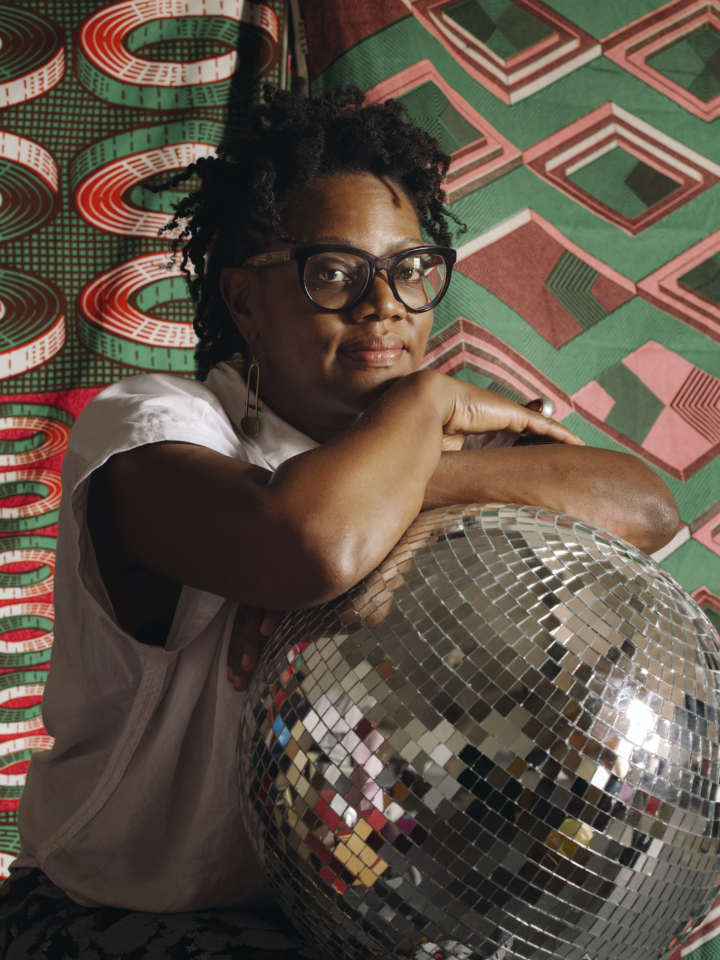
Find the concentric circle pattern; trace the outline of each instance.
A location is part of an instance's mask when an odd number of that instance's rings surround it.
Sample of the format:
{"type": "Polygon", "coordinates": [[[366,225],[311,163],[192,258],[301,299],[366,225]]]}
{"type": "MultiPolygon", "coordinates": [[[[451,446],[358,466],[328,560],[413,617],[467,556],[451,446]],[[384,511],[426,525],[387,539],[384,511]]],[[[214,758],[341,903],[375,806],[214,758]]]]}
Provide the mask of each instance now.
{"type": "Polygon", "coordinates": [[[162,174],[169,177],[200,157],[215,155],[217,145],[226,137],[226,131],[221,125],[204,121],[190,121],[146,128],[102,141],[78,156],[71,167],[71,181],[75,190],[75,201],[80,214],[91,224],[101,230],[121,235],[155,237],[173,215],[164,194],[157,195],[141,189],[142,182],[162,174]]]}
{"type": "Polygon", "coordinates": [[[43,728],[40,702],[25,706],[3,706],[10,701],[21,698],[42,698],[48,671],[43,669],[0,674],[0,734],[25,733],[43,728]]]}
{"type": "Polygon", "coordinates": [[[246,96],[251,88],[253,76],[242,70],[239,83],[231,82],[245,56],[256,58],[258,51],[257,31],[246,32],[243,27],[258,27],[268,36],[257,69],[264,70],[273,52],[272,41],[278,41],[278,20],[273,8],[261,3],[248,4],[241,0],[202,0],[190,10],[184,0],[122,0],[98,11],[83,24],[80,33],[82,53],[78,66],[81,80],[93,93],[112,102],[158,109],[181,108],[225,103],[246,96]],[[208,19],[201,40],[211,36],[228,44],[228,52],[210,58],[179,62],[171,60],[161,61],[137,56],[133,51],[150,42],[161,42],[181,36],[184,30],[178,21],[188,18],[194,22],[208,19]]]}
{"type": "Polygon", "coordinates": [[[170,63],[174,63],[184,77],[196,70],[201,74],[204,66],[226,56],[231,67],[236,56],[235,45],[237,41],[238,22],[225,16],[187,16],[152,20],[125,35],[124,45],[128,52],[144,61],[158,62],[162,71],[170,63]]]}
{"type": "Polygon", "coordinates": [[[15,471],[0,472],[0,533],[15,533],[28,531],[49,526],[57,522],[61,493],[60,473],[49,470],[21,470],[15,471]],[[5,506],[2,501],[6,498],[26,497],[34,496],[40,499],[17,506],[5,506]]]}
{"type": "Polygon", "coordinates": [[[63,409],[45,404],[12,402],[0,405],[0,467],[19,467],[42,461],[63,452],[66,448],[70,430],[74,421],[73,416],[63,409]],[[16,431],[29,432],[27,437],[3,439],[3,431],[16,431]]]}
{"type": "Polygon", "coordinates": [[[59,82],[64,72],[64,54],[61,31],[52,22],[29,11],[7,5],[0,6],[0,108],[23,102],[45,93],[59,82]]]}
{"type": "Polygon", "coordinates": [[[48,662],[53,642],[54,606],[48,603],[24,602],[20,603],[10,603],[0,607],[0,668],[4,669],[29,667],[48,662]],[[16,639],[14,635],[18,633],[26,634],[29,632],[40,635],[26,636],[16,639]]]}
{"type": "MultiPolygon", "coordinates": [[[[47,735],[36,735],[16,738],[0,743],[0,799],[16,799],[21,796],[26,777],[25,773],[11,774],[3,774],[2,770],[24,760],[29,760],[36,751],[51,749],[55,739],[47,735]]],[[[0,853],[0,869],[3,869],[3,859],[4,855],[0,853]]],[[[19,696],[24,694],[14,694],[19,696]]]]}
{"type": "Polygon", "coordinates": [[[0,131],[0,191],[2,198],[0,205],[0,242],[11,239],[38,228],[46,223],[54,212],[58,183],[57,165],[49,153],[44,148],[30,140],[7,131],[0,131]]]}
{"type": "Polygon", "coordinates": [[[3,538],[0,542],[0,600],[23,599],[51,594],[53,587],[55,561],[56,539],[52,537],[32,535],[3,538]],[[6,569],[18,566],[24,569],[6,569]]]}
{"type": "Polygon", "coordinates": [[[0,268],[0,303],[2,307],[2,321],[0,325],[0,379],[16,376],[48,360],[58,352],[64,344],[66,335],[64,298],[60,292],[45,281],[29,276],[18,271],[0,268]]]}
{"type": "MultiPolygon", "coordinates": [[[[191,322],[175,322],[154,317],[142,312],[134,304],[143,291],[152,286],[182,280],[183,274],[176,268],[168,270],[166,266],[171,254],[167,251],[140,256],[96,278],[82,293],[80,304],[85,321],[80,331],[88,346],[108,356],[144,367],[162,370],[192,370],[192,352],[197,341],[191,322]]],[[[181,284],[179,298],[184,302],[188,297],[181,284]]]]}

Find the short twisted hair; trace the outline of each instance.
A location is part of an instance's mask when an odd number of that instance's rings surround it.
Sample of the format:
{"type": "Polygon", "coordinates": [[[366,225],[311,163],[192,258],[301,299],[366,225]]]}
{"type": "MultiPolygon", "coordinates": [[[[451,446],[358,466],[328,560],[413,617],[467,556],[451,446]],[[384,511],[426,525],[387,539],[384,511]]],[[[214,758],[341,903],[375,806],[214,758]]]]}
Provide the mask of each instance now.
{"type": "Polygon", "coordinates": [[[293,243],[295,238],[283,237],[282,216],[294,192],[324,176],[342,172],[367,172],[390,179],[404,191],[417,213],[420,224],[435,243],[448,247],[453,242],[447,219],[462,226],[456,216],[445,209],[442,185],[450,160],[433,137],[406,118],[404,107],[396,100],[364,106],[365,94],[356,87],[340,85],[314,98],[299,84],[291,93],[267,86],[264,93],[264,103],[250,110],[247,134],[218,148],[218,157],[201,158],[163,186],[176,186],[196,174],[201,187],[178,202],[174,218],[161,232],[174,231],[174,256],[181,252],[180,268],[185,272],[195,306],[194,328],[199,341],[195,356],[200,380],[216,364],[246,350],[246,344],[233,321],[220,291],[220,276],[224,267],[241,265],[248,257],[262,251],[263,240],[270,232],[293,243]]]}

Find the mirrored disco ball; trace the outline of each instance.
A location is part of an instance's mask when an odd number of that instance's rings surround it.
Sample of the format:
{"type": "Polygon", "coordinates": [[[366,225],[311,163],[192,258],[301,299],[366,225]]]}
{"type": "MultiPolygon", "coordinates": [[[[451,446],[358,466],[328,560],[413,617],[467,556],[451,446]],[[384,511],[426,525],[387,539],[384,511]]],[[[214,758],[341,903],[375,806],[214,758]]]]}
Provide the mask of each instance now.
{"type": "Polygon", "coordinates": [[[250,834],[272,889],[290,917],[326,958],[359,960],[374,956],[602,960],[653,960],[711,895],[718,876],[718,673],[720,662],[717,633],[695,603],[665,571],[625,542],[584,522],[536,508],[478,504],[422,515],[375,573],[337,601],[288,616],[271,640],[249,690],[238,741],[239,798],[250,834]]]}

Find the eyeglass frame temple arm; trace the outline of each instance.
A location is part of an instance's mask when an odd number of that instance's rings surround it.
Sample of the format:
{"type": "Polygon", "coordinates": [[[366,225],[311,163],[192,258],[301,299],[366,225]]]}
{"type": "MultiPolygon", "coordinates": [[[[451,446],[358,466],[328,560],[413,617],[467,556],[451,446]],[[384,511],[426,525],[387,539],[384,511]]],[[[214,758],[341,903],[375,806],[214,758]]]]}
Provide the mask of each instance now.
{"type": "Polygon", "coordinates": [[[248,265],[259,266],[268,265],[273,263],[286,261],[291,259],[291,252],[293,248],[286,248],[285,250],[255,255],[247,259],[242,265],[248,265]]]}

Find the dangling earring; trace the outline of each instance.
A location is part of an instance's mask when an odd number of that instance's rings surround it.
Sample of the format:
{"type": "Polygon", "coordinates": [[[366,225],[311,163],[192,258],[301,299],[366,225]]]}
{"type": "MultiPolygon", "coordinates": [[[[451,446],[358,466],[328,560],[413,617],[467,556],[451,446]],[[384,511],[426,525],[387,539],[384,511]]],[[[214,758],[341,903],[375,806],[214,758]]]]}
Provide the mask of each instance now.
{"type": "Polygon", "coordinates": [[[260,429],[259,413],[262,411],[259,405],[259,378],[260,374],[258,358],[253,355],[253,358],[247,376],[246,409],[240,425],[243,433],[250,438],[254,438],[258,436],[260,429]],[[251,380],[253,369],[255,372],[255,405],[250,404],[249,400],[251,385],[251,380]],[[248,413],[248,407],[255,410],[255,415],[251,417],[248,413]]]}

